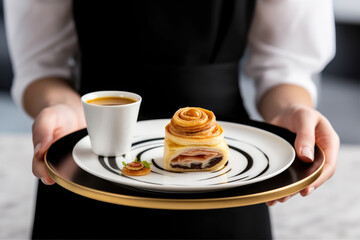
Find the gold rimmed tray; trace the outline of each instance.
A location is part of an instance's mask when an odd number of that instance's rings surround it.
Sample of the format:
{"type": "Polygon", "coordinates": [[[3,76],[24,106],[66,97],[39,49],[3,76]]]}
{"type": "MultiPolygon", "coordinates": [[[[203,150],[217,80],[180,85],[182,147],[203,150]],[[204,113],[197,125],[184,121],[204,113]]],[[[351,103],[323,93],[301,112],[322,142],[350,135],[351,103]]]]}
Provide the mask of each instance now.
{"type": "MultiPolygon", "coordinates": [[[[45,161],[48,173],[62,187],[80,195],[101,201],[129,206],[162,209],[211,209],[235,207],[255,204],[273,200],[296,193],[310,184],[320,176],[325,160],[324,153],[320,148],[316,147],[315,152],[315,161],[311,164],[301,162],[297,157],[288,169],[276,176],[263,181],[242,186],[216,191],[206,192],[181,192],[151,191],[120,184],[97,177],[85,171],[76,164],[73,157],[73,150],[75,145],[88,134],[85,128],[84,129],[65,136],[53,144],[45,155],[45,161]]],[[[251,121],[246,123],[247,125],[271,132],[281,137],[292,145],[295,137],[294,134],[284,129],[260,122],[251,121]]]]}

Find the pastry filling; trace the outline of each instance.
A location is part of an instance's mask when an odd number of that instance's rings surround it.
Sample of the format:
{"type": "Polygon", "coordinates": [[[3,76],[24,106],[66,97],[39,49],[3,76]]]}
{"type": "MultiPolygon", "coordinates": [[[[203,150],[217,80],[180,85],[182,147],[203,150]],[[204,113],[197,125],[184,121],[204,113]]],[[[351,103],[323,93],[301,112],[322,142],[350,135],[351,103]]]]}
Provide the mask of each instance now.
{"type": "Polygon", "coordinates": [[[171,160],[170,164],[172,168],[191,169],[205,169],[210,168],[214,166],[220,162],[222,160],[223,156],[222,154],[213,150],[207,149],[194,149],[196,150],[191,150],[184,153],[171,160]]]}

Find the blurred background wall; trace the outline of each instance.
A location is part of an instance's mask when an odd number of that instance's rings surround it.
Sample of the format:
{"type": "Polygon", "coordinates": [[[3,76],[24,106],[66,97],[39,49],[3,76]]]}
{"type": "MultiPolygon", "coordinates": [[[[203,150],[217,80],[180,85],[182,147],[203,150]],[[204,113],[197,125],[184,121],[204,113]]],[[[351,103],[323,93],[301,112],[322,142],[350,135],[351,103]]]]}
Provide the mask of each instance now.
{"type": "MultiPolygon", "coordinates": [[[[336,175],[327,184],[305,199],[299,197],[288,202],[271,208],[273,219],[274,237],[284,239],[330,239],[360,239],[360,205],[355,203],[360,196],[360,189],[349,187],[355,181],[359,181],[360,161],[359,157],[349,153],[347,149],[356,149],[360,147],[360,89],[360,5],[358,0],[334,0],[337,34],[336,32],[337,52],[336,56],[329,64],[318,78],[317,83],[319,87],[319,98],[318,109],[329,119],[340,136],[342,143],[342,149],[339,156],[339,166],[336,175]],[[318,206],[315,210],[312,206],[318,206]]],[[[34,199],[35,179],[31,173],[32,146],[31,141],[31,128],[32,120],[12,102],[9,92],[12,79],[12,71],[7,46],[4,26],[2,0],[0,0],[0,239],[18,239],[27,238],[30,231],[34,199]],[[13,142],[25,142],[24,148],[20,149],[13,142]],[[16,152],[16,158],[5,152],[16,152]]],[[[253,118],[258,119],[259,117],[252,102],[254,94],[251,80],[245,78],[242,82],[243,92],[247,106],[253,118]]]]}
{"type": "Polygon", "coordinates": [[[6,91],[10,89],[12,77],[12,73],[10,60],[7,45],[3,15],[3,9],[2,2],[1,0],[0,9],[0,88],[2,91],[6,91]]]}

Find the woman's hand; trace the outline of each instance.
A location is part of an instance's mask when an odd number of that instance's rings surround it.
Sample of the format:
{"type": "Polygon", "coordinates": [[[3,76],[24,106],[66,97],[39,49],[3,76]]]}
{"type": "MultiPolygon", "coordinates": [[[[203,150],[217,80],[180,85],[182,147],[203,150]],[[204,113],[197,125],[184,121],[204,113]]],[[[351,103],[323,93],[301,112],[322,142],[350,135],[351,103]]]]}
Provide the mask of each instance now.
{"type": "Polygon", "coordinates": [[[35,118],[32,129],[34,150],[33,163],[33,171],[34,175],[42,180],[46,184],[53,184],[54,182],[47,173],[43,158],[45,153],[51,145],[54,142],[65,135],[82,128],[86,126],[81,102],[79,94],[69,85],[69,82],[63,79],[54,77],[46,77],[35,81],[28,86],[24,93],[23,100],[24,108],[29,115],[35,118]]]}
{"type": "Polygon", "coordinates": [[[72,132],[80,129],[85,127],[85,122],[82,116],[82,112],[80,113],[76,111],[68,105],[64,104],[57,104],[52,106],[44,108],[36,117],[33,124],[32,131],[33,137],[34,153],[32,169],[35,176],[41,179],[44,184],[50,185],[54,183],[48,174],[45,168],[44,159],[44,155],[51,145],[53,143],[60,138],[72,132]]]}
{"type": "MultiPolygon", "coordinates": [[[[317,188],[326,181],[334,174],[337,160],[340,143],[338,136],[329,122],[322,114],[312,108],[301,105],[294,104],[286,108],[271,120],[270,123],[286,128],[295,133],[296,133],[295,148],[298,158],[305,162],[310,162],[314,161],[314,145],[316,144],[323,149],[325,156],[325,164],[322,172],[319,178],[309,186],[299,192],[302,196],[306,196],[313,192],[317,188]]],[[[289,196],[284,198],[268,202],[267,203],[268,206],[272,206],[277,202],[285,202],[292,196],[289,196]]]]}

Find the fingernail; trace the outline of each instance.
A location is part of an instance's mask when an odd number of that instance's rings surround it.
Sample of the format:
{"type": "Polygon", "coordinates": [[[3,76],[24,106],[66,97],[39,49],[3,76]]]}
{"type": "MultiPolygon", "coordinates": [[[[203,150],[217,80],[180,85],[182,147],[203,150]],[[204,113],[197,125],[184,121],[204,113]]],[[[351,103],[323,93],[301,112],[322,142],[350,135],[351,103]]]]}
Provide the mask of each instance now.
{"type": "Polygon", "coordinates": [[[41,181],[44,182],[42,183],[46,185],[50,185],[50,184],[45,177],[43,178],[41,178],[41,181]]]}
{"type": "Polygon", "coordinates": [[[309,189],[306,196],[310,195],[315,189],[315,187],[313,187],[309,188],[309,189]]]}
{"type": "Polygon", "coordinates": [[[304,147],[301,152],[301,155],[312,161],[314,161],[314,153],[312,149],[308,147],[304,147]]]}
{"type": "Polygon", "coordinates": [[[289,198],[290,200],[292,196],[288,196],[284,198],[284,200],[283,198],[281,202],[283,203],[289,200],[289,198]]]}
{"type": "Polygon", "coordinates": [[[270,207],[275,206],[277,203],[276,199],[275,201],[268,202],[267,205],[270,207]]]}
{"type": "Polygon", "coordinates": [[[41,143],[38,143],[35,147],[34,152],[34,156],[39,152],[41,145],[41,143]]]}

